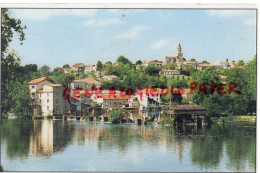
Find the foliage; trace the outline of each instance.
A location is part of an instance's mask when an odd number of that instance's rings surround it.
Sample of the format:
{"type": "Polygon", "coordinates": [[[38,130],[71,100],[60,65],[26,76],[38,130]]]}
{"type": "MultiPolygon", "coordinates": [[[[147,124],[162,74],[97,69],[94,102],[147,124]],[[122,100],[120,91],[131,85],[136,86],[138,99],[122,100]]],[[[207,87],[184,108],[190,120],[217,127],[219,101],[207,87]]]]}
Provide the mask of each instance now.
{"type": "Polygon", "coordinates": [[[24,28],[25,30],[27,25],[23,26],[20,19],[10,18],[8,11],[8,9],[2,8],[1,11],[1,56],[3,59],[4,53],[8,53],[8,48],[10,43],[12,40],[14,33],[13,31],[15,31],[18,35],[21,42],[22,45],[22,41],[25,40],[24,28]]]}
{"type": "Polygon", "coordinates": [[[69,73],[67,73],[64,77],[64,82],[63,82],[67,87],[68,85],[68,84],[72,82],[75,78],[75,76],[73,74],[69,73]]]}
{"type": "Polygon", "coordinates": [[[112,65],[112,62],[110,61],[108,61],[104,64],[108,65],[112,65]]]}
{"type": "Polygon", "coordinates": [[[66,83],[64,81],[65,74],[61,72],[53,72],[51,76],[50,75],[50,79],[55,83],[58,83],[64,85],[62,86],[66,86],[66,83]]]}
{"type": "Polygon", "coordinates": [[[69,64],[65,64],[64,66],[63,64],[63,68],[70,68],[70,65],[69,64]]]}
{"type": "Polygon", "coordinates": [[[117,58],[116,62],[122,62],[120,63],[125,64],[130,63],[129,59],[125,58],[125,57],[121,55],[117,58]]]}
{"type": "Polygon", "coordinates": [[[190,62],[191,61],[192,62],[196,62],[196,59],[195,58],[191,58],[190,62]]]}
{"type": "Polygon", "coordinates": [[[45,65],[41,67],[40,70],[42,76],[49,76],[50,72],[50,67],[47,65],[45,65]]]}
{"type": "Polygon", "coordinates": [[[243,60],[239,60],[237,64],[236,65],[237,67],[241,67],[245,65],[243,60]]]}
{"type": "Polygon", "coordinates": [[[157,65],[153,64],[149,64],[145,69],[145,71],[144,69],[145,73],[151,76],[158,76],[159,74],[160,69],[157,65]]]}
{"type": "Polygon", "coordinates": [[[141,65],[142,63],[141,59],[140,61],[139,59],[137,62],[136,60],[136,65],[141,65]]]}
{"type": "Polygon", "coordinates": [[[97,65],[97,69],[98,71],[102,70],[103,66],[102,62],[100,61],[98,61],[97,65]]]}
{"type": "Polygon", "coordinates": [[[169,62],[168,67],[170,70],[175,70],[177,68],[177,64],[175,63],[170,63],[169,62]]]}
{"type": "Polygon", "coordinates": [[[113,109],[115,110],[112,110],[112,112],[110,112],[109,117],[109,122],[110,120],[113,124],[117,124],[120,123],[121,116],[120,118],[121,111],[118,109],[118,110],[113,109]]]}

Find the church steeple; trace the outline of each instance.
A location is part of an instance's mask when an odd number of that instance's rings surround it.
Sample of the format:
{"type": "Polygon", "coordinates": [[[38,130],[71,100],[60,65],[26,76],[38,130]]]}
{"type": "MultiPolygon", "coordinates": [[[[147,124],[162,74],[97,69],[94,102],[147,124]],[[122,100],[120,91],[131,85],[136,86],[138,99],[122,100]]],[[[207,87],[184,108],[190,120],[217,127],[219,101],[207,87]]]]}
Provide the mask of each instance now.
{"type": "Polygon", "coordinates": [[[182,49],[180,43],[179,43],[177,47],[178,52],[177,55],[179,57],[183,57],[182,49]]]}

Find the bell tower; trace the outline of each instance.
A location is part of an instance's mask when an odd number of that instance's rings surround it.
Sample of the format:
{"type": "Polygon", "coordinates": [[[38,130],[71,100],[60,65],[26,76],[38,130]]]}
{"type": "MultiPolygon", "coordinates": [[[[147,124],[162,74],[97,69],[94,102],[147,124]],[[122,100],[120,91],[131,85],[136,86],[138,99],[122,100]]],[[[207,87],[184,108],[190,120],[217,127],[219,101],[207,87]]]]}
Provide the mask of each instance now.
{"type": "Polygon", "coordinates": [[[177,47],[177,52],[178,50],[177,56],[179,57],[183,57],[182,49],[180,43],[179,43],[177,47]]]}

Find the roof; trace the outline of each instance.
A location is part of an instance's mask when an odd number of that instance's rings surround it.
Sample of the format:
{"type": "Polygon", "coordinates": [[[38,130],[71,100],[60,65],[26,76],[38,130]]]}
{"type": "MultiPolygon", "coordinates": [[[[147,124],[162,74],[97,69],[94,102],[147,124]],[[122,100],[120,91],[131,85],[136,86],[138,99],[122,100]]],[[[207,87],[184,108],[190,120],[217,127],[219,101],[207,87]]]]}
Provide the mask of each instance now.
{"type": "Polygon", "coordinates": [[[41,82],[45,80],[49,80],[49,78],[47,77],[40,77],[42,78],[35,79],[28,82],[28,84],[36,84],[41,82]]]}
{"type": "Polygon", "coordinates": [[[52,87],[62,87],[62,84],[44,84],[52,87]]]}
{"type": "Polygon", "coordinates": [[[84,66],[84,64],[82,63],[77,63],[73,65],[73,67],[82,66],[84,66]]]}
{"type": "Polygon", "coordinates": [[[90,84],[101,85],[101,83],[97,81],[92,78],[83,78],[85,79],[81,79],[72,81],[72,83],[74,83],[78,82],[90,84]]]}
{"type": "Polygon", "coordinates": [[[179,56],[165,56],[165,58],[177,58],[179,56]]]}
{"type": "Polygon", "coordinates": [[[42,90],[38,90],[37,93],[53,93],[53,91],[44,91],[41,89],[42,90]]]}
{"type": "Polygon", "coordinates": [[[201,111],[205,111],[206,109],[198,105],[177,105],[175,109],[175,110],[179,111],[184,110],[190,110],[188,111],[192,110],[201,111]]]}
{"type": "Polygon", "coordinates": [[[106,95],[107,96],[102,96],[103,100],[125,100],[129,98],[131,96],[126,96],[116,95],[116,97],[115,97],[111,95],[110,96],[106,95]]]}

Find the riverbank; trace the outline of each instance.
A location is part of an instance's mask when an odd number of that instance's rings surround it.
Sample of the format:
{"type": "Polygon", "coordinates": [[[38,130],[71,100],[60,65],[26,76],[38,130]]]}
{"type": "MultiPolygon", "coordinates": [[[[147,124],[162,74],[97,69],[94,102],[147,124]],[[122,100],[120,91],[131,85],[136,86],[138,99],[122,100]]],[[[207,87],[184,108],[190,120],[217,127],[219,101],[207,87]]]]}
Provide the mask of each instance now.
{"type": "Polygon", "coordinates": [[[235,116],[219,117],[211,117],[211,121],[214,123],[218,123],[219,125],[219,123],[232,122],[256,122],[256,116],[252,116],[244,115],[245,116],[241,115],[243,116],[235,116]]]}

